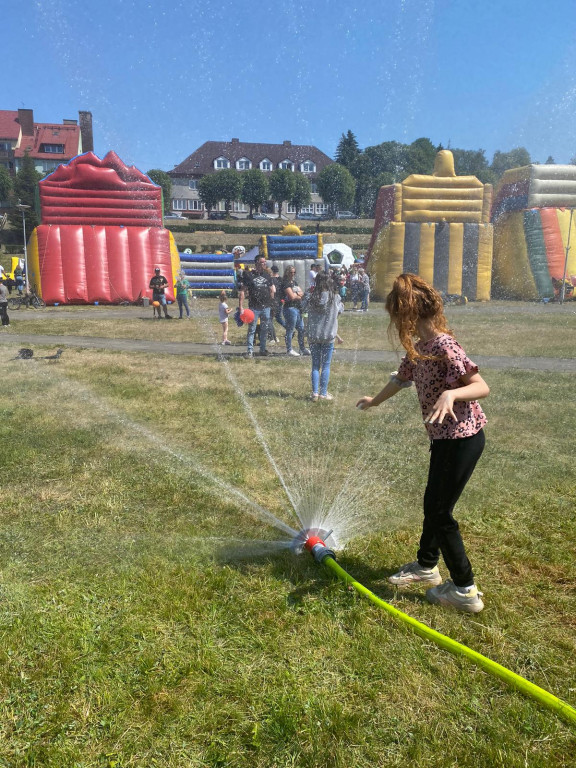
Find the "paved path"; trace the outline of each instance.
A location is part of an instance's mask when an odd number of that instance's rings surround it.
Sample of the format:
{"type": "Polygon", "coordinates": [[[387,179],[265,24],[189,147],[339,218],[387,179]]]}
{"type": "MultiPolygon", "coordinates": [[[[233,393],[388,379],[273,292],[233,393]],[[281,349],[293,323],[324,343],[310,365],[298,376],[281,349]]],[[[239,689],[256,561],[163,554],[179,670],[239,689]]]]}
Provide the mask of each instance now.
{"type": "MultiPolygon", "coordinates": [[[[38,345],[57,348],[64,347],[92,348],[132,352],[170,355],[235,357],[242,356],[246,350],[245,346],[232,346],[224,348],[216,345],[196,343],[77,336],[46,335],[25,333],[0,333],[0,346],[11,346],[15,352],[22,346],[38,345]]],[[[474,355],[474,360],[481,368],[530,370],[552,372],[576,372],[576,358],[519,357],[474,355]]],[[[398,364],[399,357],[396,353],[383,351],[337,349],[337,359],[349,362],[398,364]]],[[[283,351],[270,346],[269,350],[272,357],[285,358],[283,351]]]]}

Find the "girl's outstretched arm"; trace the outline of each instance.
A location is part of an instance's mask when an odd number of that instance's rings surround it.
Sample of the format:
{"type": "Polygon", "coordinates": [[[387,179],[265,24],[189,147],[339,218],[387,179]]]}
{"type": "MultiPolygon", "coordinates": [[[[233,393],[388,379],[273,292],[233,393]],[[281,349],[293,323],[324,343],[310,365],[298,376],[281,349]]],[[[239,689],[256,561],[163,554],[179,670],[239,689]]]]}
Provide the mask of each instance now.
{"type": "Polygon", "coordinates": [[[456,421],[458,420],[453,411],[453,404],[457,401],[469,401],[481,399],[487,397],[490,391],[488,386],[479,373],[463,375],[459,380],[462,386],[451,390],[446,390],[442,393],[429,413],[423,421],[430,424],[437,423],[442,424],[445,418],[449,417],[456,421]]]}
{"type": "Polygon", "coordinates": [[[407,382],[393,375],[390,380],[382,390],[373,398],[366,396],[362,397],[356,404],[356,407],[361,410],[365,410],[371,407],[376,407],[386,400],[390,398],[400,391],[407,382]]]}

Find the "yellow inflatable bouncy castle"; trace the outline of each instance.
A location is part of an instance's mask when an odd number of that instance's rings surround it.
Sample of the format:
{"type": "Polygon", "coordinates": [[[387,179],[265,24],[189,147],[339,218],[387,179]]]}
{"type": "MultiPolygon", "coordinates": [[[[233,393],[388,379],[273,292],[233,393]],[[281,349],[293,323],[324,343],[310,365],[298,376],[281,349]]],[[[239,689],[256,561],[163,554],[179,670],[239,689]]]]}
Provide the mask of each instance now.
{"type": "Polygon", "coordinates": [[[495,295],[508,298],[529,300],[551,298],[560,295],[563,279],[567,280],[566,296],[573,297],[576,278],[576,166],[572,165],[531,165],[505,171],[496,190],[492,214],[494,229],[494,264],[493,287],[495,295]]]}
{"type": "Polygon", "coordinates": [[[448,149],[437,153],[433,175],[410,175],[402,183],[381,187],[376,207],[375,223],[367,259],[370,273],[374,280],[373,295],[384,298],[390,290],[395,277],[402,272],[411,272],[421,276],[446,295],[466,296],[469,300],[490,300],[493,232],[490,222],[492,187],[479,181],[475,176],[455,176],[453,155],[448,149]]]}

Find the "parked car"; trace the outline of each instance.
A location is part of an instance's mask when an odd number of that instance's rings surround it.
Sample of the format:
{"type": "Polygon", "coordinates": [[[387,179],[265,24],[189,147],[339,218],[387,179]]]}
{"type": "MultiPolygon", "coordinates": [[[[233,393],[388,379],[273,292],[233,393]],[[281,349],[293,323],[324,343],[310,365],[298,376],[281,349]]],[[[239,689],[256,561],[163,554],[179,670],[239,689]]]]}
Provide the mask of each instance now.
{"type": "Polygon", "coordinates": [[[183,215],[176,213],[172,212],[170,213],[164,214],[164,219],[170,219],[185,220],[186,216],[185,218],[183,215]]]}
{"type": "Polygon", "coordinates": [[[300,213],[297,217],[298,220],[300,220],[315,221],[320,220],[320,216],[316,214],[310,213],[300,213]]]}
{"type": "Polygon", "coordinates": [[[358,217],[357,215],[350,211],[338,211],[336,214],[336,218],[339,219],[357,219],[358,217]]]}
{"type": "Polygon", "coordinates": [[[211,220],[222,220],[226,219],[226,212],[224,211],[211,211],[208,217],[211,220]]]}
{"type": "Polygon", "coordinates": [[[254,213],[252,218],[255,220],[267,220],[268,218],[268,216],[266,214],[262,213],[254,213]]]}

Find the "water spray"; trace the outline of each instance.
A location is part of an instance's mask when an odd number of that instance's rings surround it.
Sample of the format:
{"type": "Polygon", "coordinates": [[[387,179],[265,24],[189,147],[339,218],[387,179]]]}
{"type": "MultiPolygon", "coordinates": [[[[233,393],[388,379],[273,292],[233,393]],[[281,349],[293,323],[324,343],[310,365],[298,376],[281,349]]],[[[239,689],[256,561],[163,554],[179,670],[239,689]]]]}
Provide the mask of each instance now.
{"type": "MultiPolygon", "coordinates": [[[[496,662],[464,645],[434,630],[394,607],[377,596],[350,576],[336,561],[336,555],[325,543],[318,529],[302,530],[293,542],[293,548],[297,551],[307,550],[311,553],[317,563],[324,565],[346,584],[394,617],[410,627],[412,631],[424,638],[432,641],[442,648],[456,655],[465,657],[492,675],[501,679],[527,696],[536,700],[570,724],[576,727],[576,709],[557,697],[496,662]]],[[[328,538],[332,531],[328,531],[324,538],[328,538]]]]}

